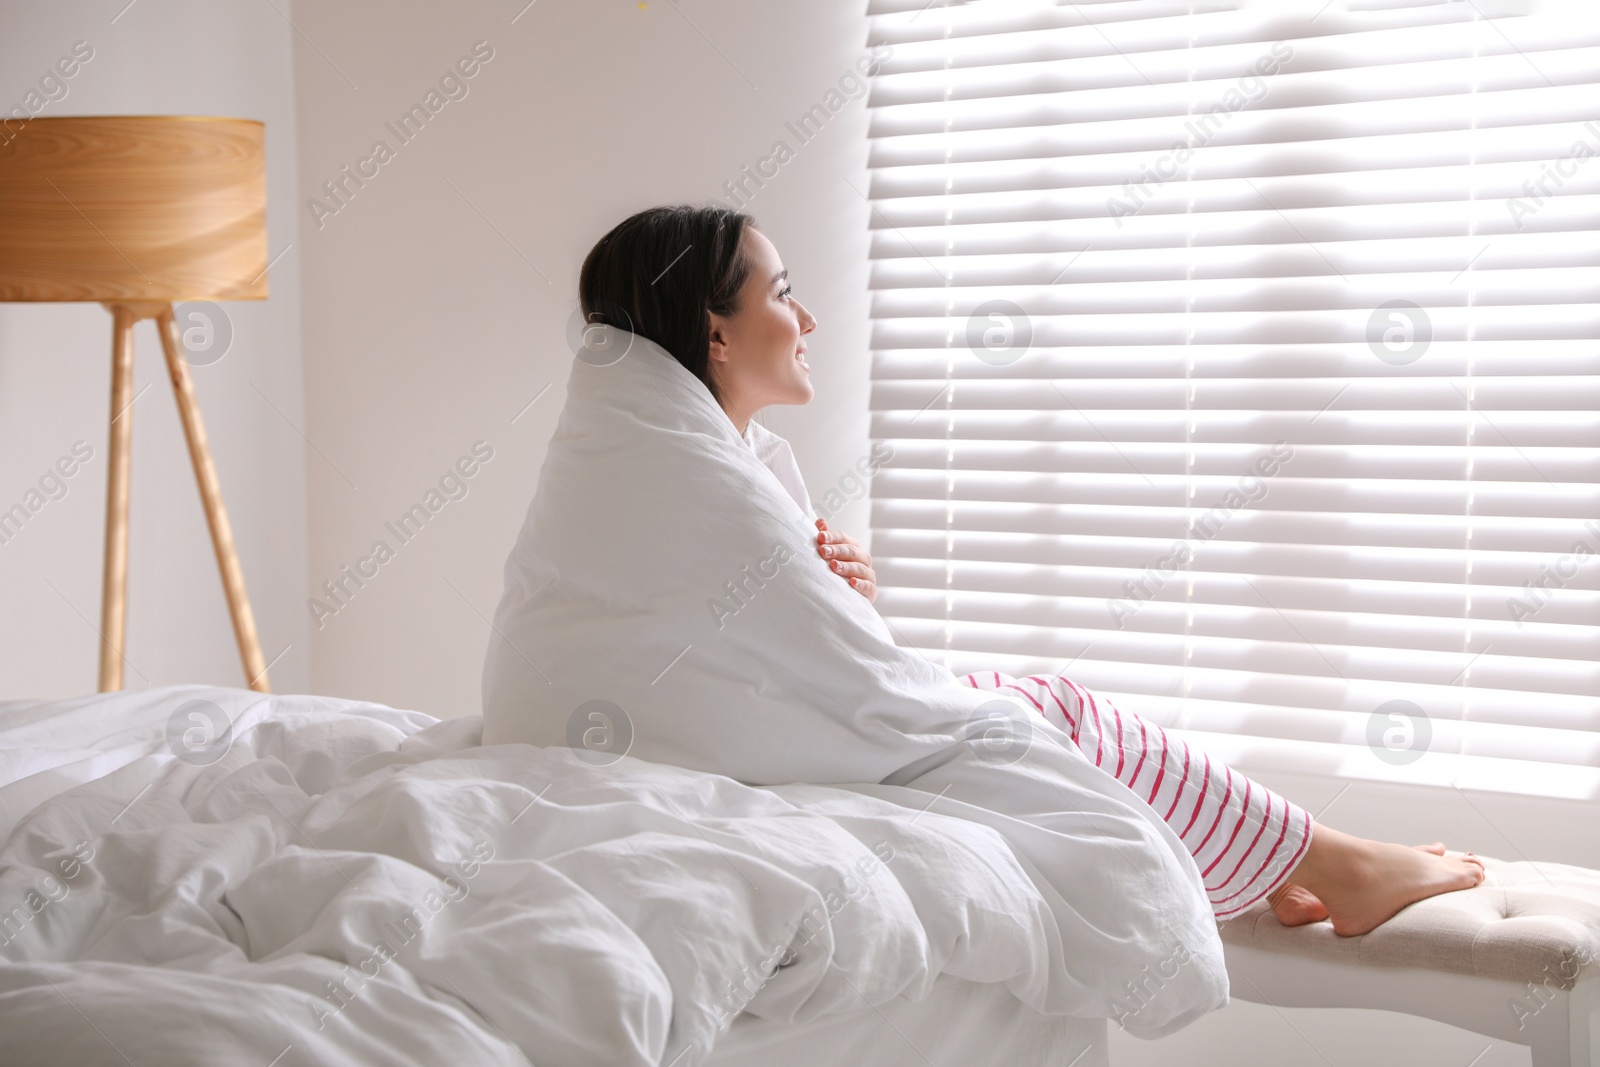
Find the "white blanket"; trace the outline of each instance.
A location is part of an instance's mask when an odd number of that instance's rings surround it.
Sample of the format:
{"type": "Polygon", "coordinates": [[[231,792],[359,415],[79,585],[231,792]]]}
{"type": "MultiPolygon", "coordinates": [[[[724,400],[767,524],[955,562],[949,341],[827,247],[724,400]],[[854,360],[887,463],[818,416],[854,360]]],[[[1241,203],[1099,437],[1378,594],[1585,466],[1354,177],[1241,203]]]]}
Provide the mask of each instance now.
{"type": "Polygon", "coordinates": [[[698,1065],[738,1011],[789,1023],[925,995],[941,973],[1002,985],[1033,1001],[1050,981],[1056,933],[1051,909],[993,829],[822,786],[755,789],[721,777],[623,758],[599,767],[564,747],[480,746],[481,717],[445,721],[371,704],[188,686],[50,702],[0,704],[0,811],[6,818],[0,858],[0,1060],[22,1064],[385,1064],[698,1065]],[[203,722],[210,705],[232,724],[213,754],[203,722]]]}
{"type": "Polygon", "coordinates": [[[752,454],[704,386],[657,344],[641,336],[610,330],[609,341],[573,361],[566,400],[522,530],[508,560],[484,674],[485,739],[617,752],[764,785],[804,782],[836,785],[993,827],[1007,842],[1050,909],[1048,981],[1017,992],[1041,1012],[1118,1018],[1135,1034],[1158,1037],[1227,1002],[1222,948],[1197,868],[1175,834],[1138,797],[1086,760],[1067,737],[1018,704],[962,685],[949,671],[898,645],[873,607],[826,566],[813,549],[814,530],[774,476],[752,454]]]}

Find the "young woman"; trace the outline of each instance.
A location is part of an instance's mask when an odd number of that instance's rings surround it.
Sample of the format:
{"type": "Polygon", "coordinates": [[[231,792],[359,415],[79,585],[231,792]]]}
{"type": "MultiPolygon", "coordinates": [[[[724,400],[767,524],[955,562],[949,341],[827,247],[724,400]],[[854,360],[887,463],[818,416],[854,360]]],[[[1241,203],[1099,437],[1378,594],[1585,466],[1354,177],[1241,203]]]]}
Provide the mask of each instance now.
{"type": "MultiPolygon", "coordinates": [[[[1181,839],[1201,871],[1214,915],[1223,920],[1266,896],[1282,923],[1296,925],[1328,919],[1337,933],[1352,936],[1372,929],[1415,900],[1477,885],[1483,880],[1483,866],[1471,853],[1447,855],[1442,843],[1413,847],[1362,839],[1316,823],[1306,811],[1062,675],[1016,678],[986,670],[964,677],[967,685],[1018,694],[1041,716],[1069,734],[1085,756],[1151,806],[1181,839]]],[[[795,296],[773,243],[741,212],[712,207],[667,206],[642,211],[613,228],[590,252],[580,274],[580,299],[589,322],[605,322],[656,341],[704,385],[746,442],[808,514],[814,515],[788,444],[751,418],[772,404],[805,404],[814,397],[805,339],[818,322],[795,296]]],[[[816,550],[835,573],[871,602],[878,589],[870,555],[856,539],[817,520],[816,550]]]]}

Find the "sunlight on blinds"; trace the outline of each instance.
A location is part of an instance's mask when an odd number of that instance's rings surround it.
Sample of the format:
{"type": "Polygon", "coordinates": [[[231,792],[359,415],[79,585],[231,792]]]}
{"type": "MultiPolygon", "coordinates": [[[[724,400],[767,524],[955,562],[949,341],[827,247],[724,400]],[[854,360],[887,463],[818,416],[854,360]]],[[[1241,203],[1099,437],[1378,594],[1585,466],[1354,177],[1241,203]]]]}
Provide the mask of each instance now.
{"type": "Polygon", "coordinates": [[[871,93],[872,432],[895,456],[873,481],[872,546],[883,614],[901,642],[958,671],[1063,672],[1242,765],[1600,797],[1600,162],[1600,18],[1526,0],[1351,0],[1305,5],[1112,0],[1077,4],[984,0],[959,6],[871,0],[871,41],[894,47],[871,93]]]}

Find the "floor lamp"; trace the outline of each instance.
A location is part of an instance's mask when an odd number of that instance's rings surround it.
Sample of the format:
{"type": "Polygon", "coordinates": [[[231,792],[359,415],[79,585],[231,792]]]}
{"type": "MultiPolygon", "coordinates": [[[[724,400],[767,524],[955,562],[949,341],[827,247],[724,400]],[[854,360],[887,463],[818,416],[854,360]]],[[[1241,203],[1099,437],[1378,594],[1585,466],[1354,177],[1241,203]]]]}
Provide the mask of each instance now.
{"type": "Polygon", "coordinates": [[[172,306],[178,301],[267,298],[263,124],[254,120],[192,116],[100,116],[33,118],[0,140],[0,302],[97,301],[109,309],[113,323],[110,416],[99,682],[100,692],[121,689],[125,625],[134,325],[143,318],[156,320],[249,688],[269,692],[266,667],[172,306]]]}

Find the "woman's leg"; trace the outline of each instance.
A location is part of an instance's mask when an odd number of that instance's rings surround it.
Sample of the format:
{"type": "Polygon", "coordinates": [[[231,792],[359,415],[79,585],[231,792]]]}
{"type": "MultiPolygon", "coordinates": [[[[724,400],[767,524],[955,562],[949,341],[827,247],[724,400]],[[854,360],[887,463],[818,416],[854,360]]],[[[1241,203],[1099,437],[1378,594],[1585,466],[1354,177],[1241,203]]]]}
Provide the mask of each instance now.
{"type": "Polygon", "coordinates": [[[1070,735],[1083,753],[1149,804],[1178,835],[1198,865],[1215,915],[1222,920],[1238,913],[1279,887],[1305,854],[1312,839],[1313,820],[1306,811],[1159,729],[1060,675],[1017,678],[993,671],[967,675],[962,680],[973,687],[1020,695],[1046,719],[1070,735]]]}
{"type": "Polygon", "coordinates": [[[1409,847],[1355,837],[1315,823],[1307,812],[1255,782],[1189,748],[1187,744],[1061,675],[1017,678],[991,671],[964,676],[963,681],[976,688],[1019,694],[1046,719],[1069,734],[1083,753],[1145,800],[1178,835],[1197,862],[1216,918],[1227,919],[1267,896],[1279,920],[1290,926],[1330,918],[1336,933],[1355,936],[1376,927],[1408,904],[1435,894],[1472,887],[1483,881],[1482,863],[1470,854],[1447,856],[1442,844],[1409,847]]]}

